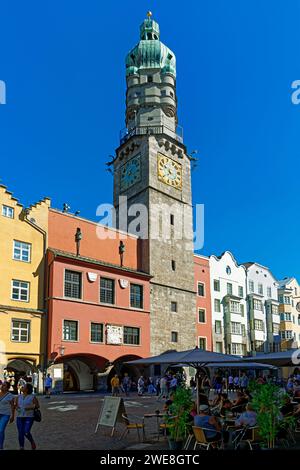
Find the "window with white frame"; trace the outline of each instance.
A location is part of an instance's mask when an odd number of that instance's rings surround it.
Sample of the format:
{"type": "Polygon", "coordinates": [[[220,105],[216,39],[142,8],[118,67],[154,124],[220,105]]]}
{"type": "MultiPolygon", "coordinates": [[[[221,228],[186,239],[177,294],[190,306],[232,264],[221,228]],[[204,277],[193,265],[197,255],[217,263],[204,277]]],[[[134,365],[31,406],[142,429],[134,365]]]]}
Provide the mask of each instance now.
{"type": "Polygon", "coordinates": [[[288,296],[284,296],[284,304],[289,304],[287,305],[291,304],[291,298],[288,296]]]}
{"type": "Polygon", "coordinates": [[[231,283],[227,283],[227,294],[232,295],[233,291],[233,288],[231,283]]]}
{"type": "Polygon", "coordinates": [[[272,291],[271,287],[267,287],[267,295],[270,299],[272,296],[272,291]]]}
{"type": "Polygon", "coordinates": [[[12,319],[11,328],[11,341],[16,342],[30,342],[30,321],[21,320],[17,319],[12,319]]]}
{"type": "Polygon", "coordinates": [[[279,296],[278,294],[278,299],[281,304],[285,303],[284,302],[284,297],[281,293],[279,296]]]}
{"type": "Polygon", "coordinates": [[[223,353],[223,343],[221,342],[217,342],[215,343],[216,345],[216,352],[219,353],[223,353]]]}
{"type": "Polygon", "coordinates": [[[221,303],[219,299],[214,299],[214,311],[217,312],[221,312],[221,303]]]}
{"type": "Polygon", "coordinates": [[[199,340],[199,349],[202,350],[206,350],[206,337],[199,337],[198,342],[199,340]]]}
{"type": "Polygon", "coordinates": [[[259,352],[263,352],[264,350],[264,342],[262,341],[256,340],[254,343],[255,351],[259,352]]]}
{"type": "Polygon", "coordinates": [[[280,332],[281,338],[282,339],[292,339],[293,337],[293,331],[291,330],[285,330],[280,332]]]}
{"type": "Polygon", "coordinates": [[[262,320],[255,319],[254,322],[254,328],[255,330],[264,331],[264,324],[262,320]]]}
{"type": "Polygon", "coordinates": [[[114,279],[106,278],[101,276],[100,281],[100,301],[101,303],[114,304],[115,302],[115,281],[114,279]]]}
{"type": "Polygon", "coordinates": [[[280,327],[280,325],[276,323],[273,323],[273,334],[275,335],[279,335],[280,327]]]}
{"type": "Polygon", "coordinates": [[[82,275],[81,273],[76,271],[67,270],[65,271],[64,288],[64,296],[70,298],[75,298],[80,299],[81,297],[81,291],[82,275]]]}
{"type": "Polygon", "coordinates": [[[30,262],[31,252],[31,245],[28,243],[15,240],[14,239],[13,246],[13,259],[18,261],[29,262],[30,262]]]}
{"type": "Polygon", "coordinates": [[[143,285],[137,284],[130,284],[130,306],[133,308],[143,309],[143,305],[144,301],[143,297],[143,285]]]}
{"type": "Polygon", "coordinates": [[[258,310],[261,311],[263,310],[262,305],[262,304],[261,300],[255,299],[253,301],[253,306],[254,310],[258,310]]]}
{"type": "Polygon", "coordinates": [[[66,341],[78,341],[78,321],[68,320],[64,320],[63,323],[63,340],[66,341]]]}
{"type": "Polygon", "coordinates": [[[259,283],[258,286],[258,293],[261,295],[263,295],[263,284],[259,283]]]}
{"type": "Polygon", "coordinates": [[[206,313],[205,309],[199,309],[198,312],[198,322],[201,323],[205,323],[206,321],[206,313]]]}
{"type": "Polygon", "coordinates": [[[243,286],[238,286],[238,293],[239,297],[243,298],[244,296],[244,291],[243,286]]]}
{"type": "Polygon", "coordinates": [[[216,320],[215,323],[215,333],[217,334],[221,334],[222,332],[222,322],[220,320],[216,320]]]}
{"type": "Polygon", "coordinates": [[[137,345],[141,344],[140,343],[140,328],[134,327],[124,326],[123,332],[124,334],[124,344],[137,345]]]}
{"type": "Polygon", "coordinates": [[[249,281],[249,292],[252,293],[254,292],[254,281],[250,280],[249,281]]]}
{"type": "Polygon", "coordinates": [[[242,355],[242,345],[239,343],[231,343],[231,354],[238,355],[242,355]]]}
{"type": "Polygon", "coordinates": [[[243,338],[244,337],[246,337],[246,328],[244,324],[241,324],[241,329],[243,338]]]}
{"type": "Polygon", "coordinates": [[[30,283],[25,281],[16,280],[12,280],[12,291],[11,298],[14,300],[28,302],[29,300],[29,293],[30,283]]]}
{"type": "Polygon", "coordinates": [[[230,312],[233,313],[240,313],[240,303],[235,301],[230,301],[230,312]]]}
{"type": "Polygon", "coordinates": [[[272,305],[272,314],[278,314],[279,313],[279,309],[277,305],[272,305]]]}
{"type": "Polygon", "coordinates": [[[241,330],[241,323],[235,322],[231,322],[231,333],[234,334],[241,335],[242,331],[241,330]]]}
{"type": "Polygon", "coordinates": [[[282,321],[286,321],[291,322],[292,318],[291,320],[291,313],[289,312],[282,312],[280,315],[281,322],[282,321]]]}
{"type": "Polygon", "coordinates": [[[204,297],[205,295],[205,287],[204,283],[198,282],[198,296],[200,296],[204,297]]]}
{"type": "Polygon", "coordinates": [[[10,206],[4,205],[2,205],[2,216],[10,218],[14,218],[14,208],[10,206]]]}
{"type": "Polygon", "coordinates": [[[220,292],[220,281],[215,279],[214,280],[213,282],[214,286],[214,291],[219,292],[220,292]]]}
{"type": "Polygon", "coordinates": [[[103,324],[101,323],[91,323],[91,329],[90,334],[91,332],[91,337],[90,339],[92,343],[103,343],[103,324]]]}

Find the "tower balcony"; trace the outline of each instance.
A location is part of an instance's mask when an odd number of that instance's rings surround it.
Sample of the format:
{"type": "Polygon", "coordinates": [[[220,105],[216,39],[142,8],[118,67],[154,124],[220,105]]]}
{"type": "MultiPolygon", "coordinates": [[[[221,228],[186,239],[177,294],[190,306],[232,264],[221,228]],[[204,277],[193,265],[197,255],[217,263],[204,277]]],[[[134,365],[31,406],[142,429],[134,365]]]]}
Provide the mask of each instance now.
{"type": "Polygon", "coordinates": [[[175,131],[167,126],[165,125],[156,125],[152,126],[137,126],[131,129],[125,128],[120,131],[120,145],[124,144],[130,137],[140,135],[154,135],[165,134],[173,136],[178,142],[183,143],[183,129],[181,126],[177,126],[175,131]]]}

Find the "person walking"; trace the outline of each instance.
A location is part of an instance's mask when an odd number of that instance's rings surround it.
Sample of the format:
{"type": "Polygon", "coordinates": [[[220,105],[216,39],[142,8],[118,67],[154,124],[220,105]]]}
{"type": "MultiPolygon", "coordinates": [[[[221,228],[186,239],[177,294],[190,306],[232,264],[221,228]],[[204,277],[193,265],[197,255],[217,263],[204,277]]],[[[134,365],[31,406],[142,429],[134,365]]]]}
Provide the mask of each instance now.
{"type": "Polygon", "coordinates": [[[123,390],[126,396],[129,396],[129,394],[131,383],[130,376],[129,378],[128,373],[125,373],[123,378],[122,383],[123,390]]]}
{"type": "Polygon", "coordinates": [[[17,420],[18,438],[19,442],[20,450],[24,450],[25,441],[25,437],[30,442],[32,451],[36,449],[36,445],[31,433],[31,429],[33,425],[34,421],[34,410],[40,407],[39,403],[35,395],[32,394],[33,390],[32,384],[27,383],[22,389],[22,393],[16,397],[15,402],[15,406],[17,413],[17,420]]]}
{"type": "Polygon", "coordinates": [[[23,386],[25,386],[27,382],[25,379],[25,377],[21,376],[19,380],[18,381],[17,386],[18,394],[22,394],[21,393],[23,386]]]}
{"type": "Polygon", "coordinates": [[[241,378],[240,385],[241,391],[244,392],[248,386],[249,380],[245,372],[244,372],[241,378]]]}
{"type": "Polygon", "coordinates": [[[143,375],[142,377],[141,375],[139,379],[138,380],[138,384],[137,382],[138,388],[138,395],[141,396],[142,396],[144,392],[145,382],[143,375]]]}
{"type": "Polygon", "coordinates": [[[234,392],[232,391],[234,391],[234,379],[231,373],[228,377],[228,391],[234,392]]]}
{"type": "Polygon", "coordinates": [[[35,394],[37,393],[38,385],[38,374],[37,372],[33,372],[32,377],[33,393],[35,394]]]}
{"type": "Polygon", "coordinates": [[[50,398],[51,394],[53,380],[50,375],[49,373],[48,373],[45,379],[45,391],[46,397],[44,398],[50,398]]]}
{"type": "Polygon", "coordinates": [[[112,392],[112,396],[116,396],[116,398],[119,394],[120,381],[117,374],[115,374],[113,378],[112,376],[111,382],[112,392]]]}
{"type": "Polygon", "coordinates": [[[9,382],[2,382],[0,389],[0,450],[3,450],[5,435],[5,430],[8,423],[12,423],[14,420],[15,411],[14,402],[14,396],[9,392],[10,384],[9,382]]]}
{"type": "Polygon", "coordinates": [[[160,383],[160,393],[157,400],[160,400],[160,398],[167,399],[169,394],[168,390],[167,381],[167,377],[166,375],[162,377],[161,376],[160,383]]]}

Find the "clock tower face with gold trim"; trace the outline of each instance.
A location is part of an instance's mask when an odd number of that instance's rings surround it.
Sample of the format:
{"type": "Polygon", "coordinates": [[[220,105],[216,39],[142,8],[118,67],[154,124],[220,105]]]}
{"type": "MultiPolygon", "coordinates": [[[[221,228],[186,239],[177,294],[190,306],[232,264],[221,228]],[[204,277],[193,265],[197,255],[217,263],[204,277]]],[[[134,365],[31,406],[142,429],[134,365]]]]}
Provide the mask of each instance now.
{"type": "Polygon", "coordinates": [[[182,188],[182,165],[170,158],[158,152],[157,158],[158,174],[158,179],[162,182],[166,184],[179,190],[183,189],[182,188]]]}

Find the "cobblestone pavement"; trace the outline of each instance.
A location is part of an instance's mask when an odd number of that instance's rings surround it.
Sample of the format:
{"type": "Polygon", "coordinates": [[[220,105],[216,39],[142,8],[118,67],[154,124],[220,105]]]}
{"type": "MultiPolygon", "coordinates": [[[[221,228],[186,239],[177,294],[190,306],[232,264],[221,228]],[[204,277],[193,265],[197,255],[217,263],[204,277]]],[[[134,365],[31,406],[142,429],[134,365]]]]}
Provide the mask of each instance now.
{"type": "MultiPolygon", "coordinates": [[[[151,434],[155,432],[157,428],[156,419],[148,418],[145,423],[146,429],[146,443],[139,444],[135,429],[124,439],[120,441],[120,436],[125,427],[122,423],[118,424],[114,437],[110,436],[111,428],[100,428],[95,434],[95,429],[102,404],[104,399],[104,395],[94,394],[63,394],[54,396],[48,399],[42,396],[38,397],[41,406],[42,418],[42,423],[34,423],[32,431],[38,449],[59,450],[98,450],[134,448],[151,449],[168,449],[168,443],[162,436],[157,442],[157,435],[151,434]]],[[[142,418],[144,414],[154,412],[158,409],[162,410],[163,402],[157,402],[156,397],[133,395],[124,399],[127,415],[133,414],[142,418]]],[[[18,449],[18,440],[16,424],[14,423],[7,426],[6,430],[5,449],[18,449]]],[[[30,444],[26,442],[26,449],[30,449],[30,444]]]]}

